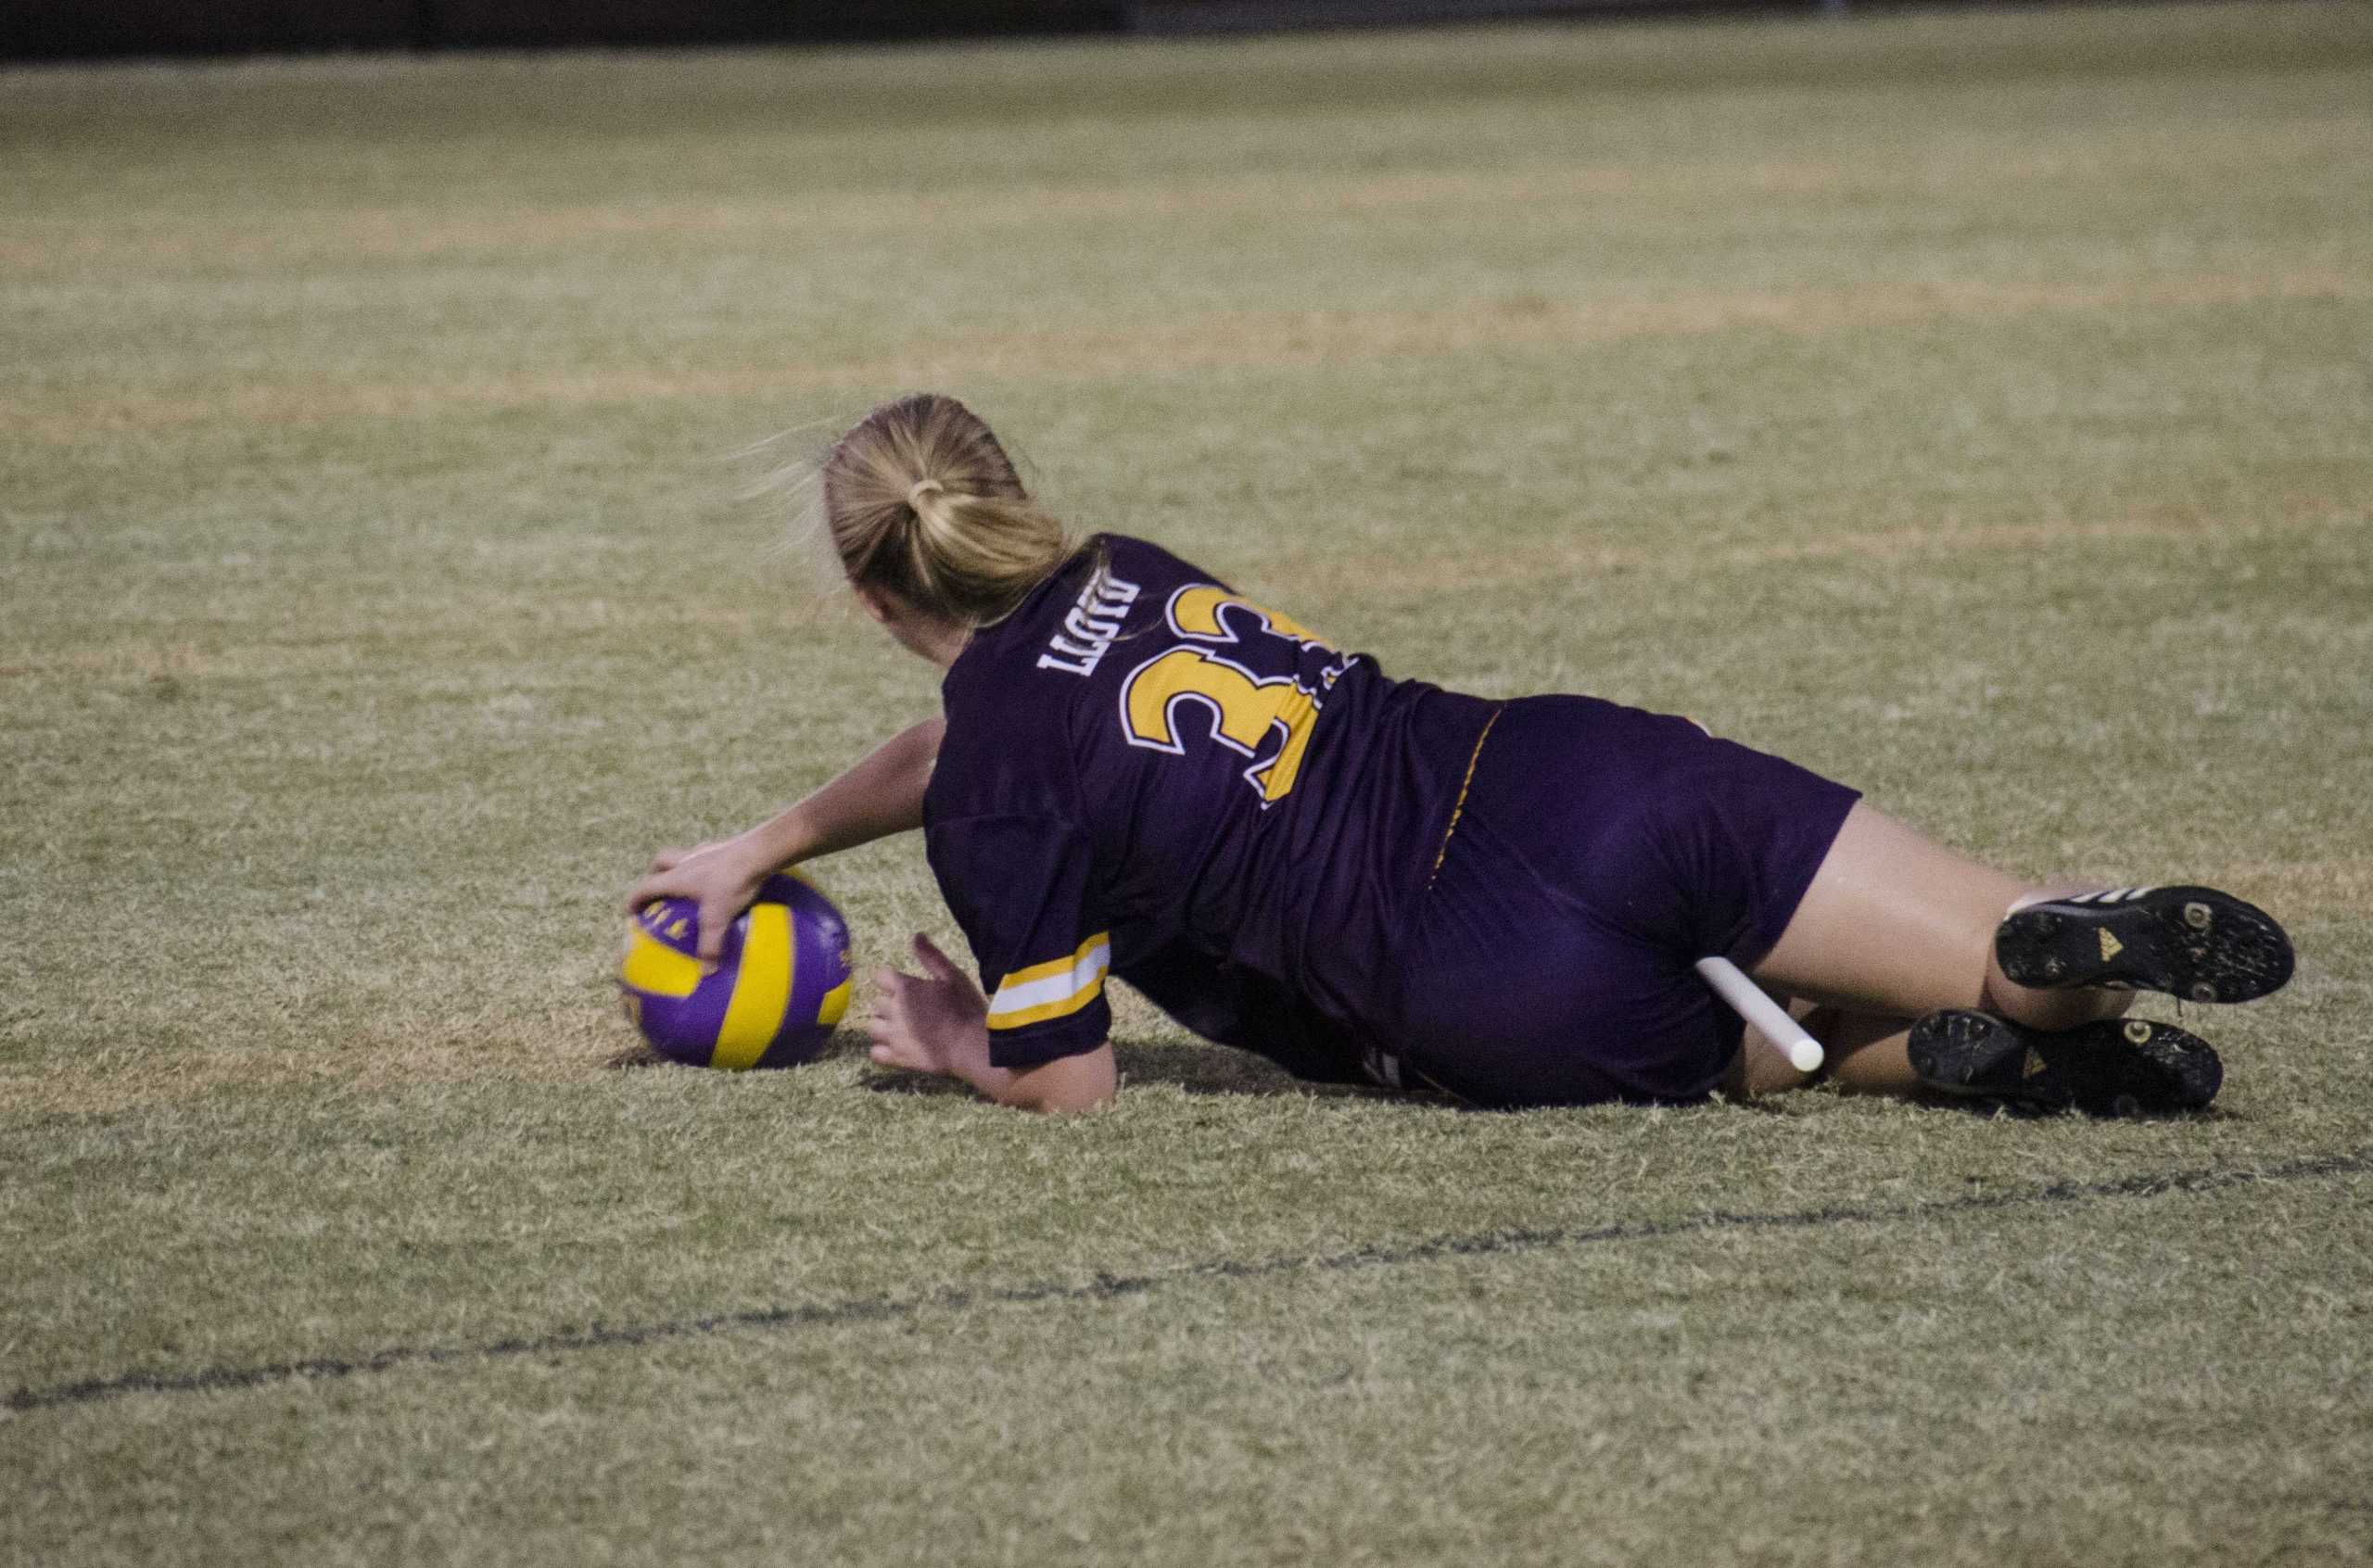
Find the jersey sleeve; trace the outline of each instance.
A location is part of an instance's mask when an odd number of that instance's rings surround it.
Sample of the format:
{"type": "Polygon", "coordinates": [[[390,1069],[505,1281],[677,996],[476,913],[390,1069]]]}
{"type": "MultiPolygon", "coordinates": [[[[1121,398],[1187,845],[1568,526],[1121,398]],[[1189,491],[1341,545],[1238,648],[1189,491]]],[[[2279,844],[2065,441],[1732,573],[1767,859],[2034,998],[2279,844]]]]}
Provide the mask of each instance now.
{"type": "Polygon", "coordinates": [[[1085,830],[1054,818],[997,815],[933,825],[927,835],[927,854],[945,897],[973,950],[987,997],[991,1064],[1002,1068],[1023,1068],[1093,1050],[1109,1039],[1111,1015],[1103,992],[1110,961],[1110,927],[1095,908],[1092,844],[1085,830]]]}

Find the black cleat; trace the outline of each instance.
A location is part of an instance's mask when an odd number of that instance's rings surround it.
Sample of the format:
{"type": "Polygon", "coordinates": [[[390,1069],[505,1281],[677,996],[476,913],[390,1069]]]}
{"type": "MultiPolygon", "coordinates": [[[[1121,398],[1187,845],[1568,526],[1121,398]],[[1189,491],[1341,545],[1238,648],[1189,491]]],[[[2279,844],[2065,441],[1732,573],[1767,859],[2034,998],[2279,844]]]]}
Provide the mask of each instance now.
{"type": "Polygon", "coordinates": [[[2222,1065],[2213,1046],[2173,1025],[2134,1018],[2101,1020],[2056,1033],[2031,1030],[1978,1011],[1952,1009],[1931,1013],[1914,1024],[1907,1043],[1911,1066],[1924,1084],[1948,1094],[1997,1100],[2029,1109],[2052,1113],[2074,1109],[2097,1117],[2132,1117],[2202,1110],[2221,1086],[2222,1065]]]}
{"type": "Polygon", "coordinates": [[[2154,991],[2200,1003],[2238,1003],[2262,997],[2282,987],[2294,971],[2292,944],[2278,922],[2255,906],[2215,890],[2189,886],[2112,890],[2035,904],[2008,915],[1996,929],[1995,952],[2002,971],[2013,983],[2052,989],[2087,985],[2154,991]]]}

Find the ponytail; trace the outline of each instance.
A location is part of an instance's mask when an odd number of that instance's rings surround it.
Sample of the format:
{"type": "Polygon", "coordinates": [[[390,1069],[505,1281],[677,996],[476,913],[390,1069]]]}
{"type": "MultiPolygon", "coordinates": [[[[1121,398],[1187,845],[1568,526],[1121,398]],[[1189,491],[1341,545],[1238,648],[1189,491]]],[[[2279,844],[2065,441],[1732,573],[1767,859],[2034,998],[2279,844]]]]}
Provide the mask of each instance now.
{"type": "Polygon", "coordinates": [[[959,401],[939,394],[917,394],[878,406],[834,445],[821,463],[824,519],[847,576],[853,584],[888,589],[921,613],[969,626],[991,624],[1008,614],[1039,584],[1071,560],[1079,547],[1061,523],[1030,499],[1002,447],[987,425],[959,401]]]}

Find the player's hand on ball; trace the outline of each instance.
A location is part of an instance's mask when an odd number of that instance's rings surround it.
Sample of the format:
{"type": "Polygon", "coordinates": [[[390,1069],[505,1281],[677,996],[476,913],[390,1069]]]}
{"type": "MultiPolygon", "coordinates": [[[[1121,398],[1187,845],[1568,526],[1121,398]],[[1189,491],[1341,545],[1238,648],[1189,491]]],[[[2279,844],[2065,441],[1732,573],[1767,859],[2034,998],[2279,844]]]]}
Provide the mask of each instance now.
{"type": "Polygon", "coordinates": [[[648,872],[634,885],[626,901],[627,913],[634,914],[657,898],[672,897],[692,900],[698,904],[696,956],[704,967],[716,967],[728,927],[751,904],[767,878],[780,868],[740,837],[711,842],[691,850],[670,849],[654,855],[648,872]]]}
{"type": "Polygon", "coordinates": [[[913,941],[914,955],[924,972],[918,976],[885,967],[874,975],[876,992],[868,1028],[871,1041],[870,1058],[879,1065],[931,1074],[966,1076],[967,1069],[987,1068],[986,1000],[976,983],[942,953],[927,937],[918,932],[913,941]]]}

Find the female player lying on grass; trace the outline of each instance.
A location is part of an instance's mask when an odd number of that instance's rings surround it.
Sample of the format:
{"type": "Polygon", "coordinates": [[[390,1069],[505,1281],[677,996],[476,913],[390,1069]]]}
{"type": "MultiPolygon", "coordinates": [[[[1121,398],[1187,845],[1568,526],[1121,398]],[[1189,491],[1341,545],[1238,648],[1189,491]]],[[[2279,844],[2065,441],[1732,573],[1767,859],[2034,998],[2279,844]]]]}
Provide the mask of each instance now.
{"type": "Polygon", "coordinates": [[[1030,500],[991,430],[955,399],[918,395],[875,409],[821,464],[823,514],[857,599],[899,644],[944,669],[944,714],[897,736],[804,802],[737,838],[656,858],[628,906],[667,894],[698,900],[704,956],[770,871],[916,827],[987,993],[919,935],[920,976],[882,970],[870,1029],[877,1063],[959,1078],[1006,1105],[1085,1109],[1115,1094],[1105,980],[1118,975],[1197,1034],[1268,1056],[1304,1079],[1436,1088],[1487,1106],[1689,1101],[1794,1087],[1807,1078],[1713,996],[1692,963],[1721,955],[1796,1004],[1842,1088],[1910,1095],[1931,1091],[2102,1114],[2198,1109],[2215,1094],[2222,1069],[2208,1044],[2168,1024],[2117,1020],[2138,988],[2221,1003],[2265,996],[2290,977],[2293,955],[2280,927],[2248,903],[2196,886],[2087,892],[2036,888],[1936,846],[1829,780],[1673,718],[1568,694],[1492,702],[1398,679],[1148,542],[1108,534],[1079,542],[1030,500]]]}

